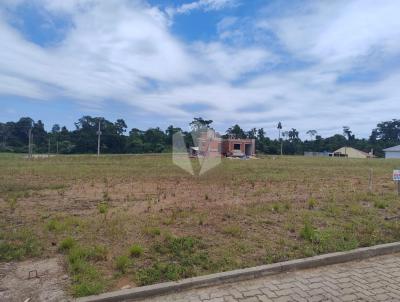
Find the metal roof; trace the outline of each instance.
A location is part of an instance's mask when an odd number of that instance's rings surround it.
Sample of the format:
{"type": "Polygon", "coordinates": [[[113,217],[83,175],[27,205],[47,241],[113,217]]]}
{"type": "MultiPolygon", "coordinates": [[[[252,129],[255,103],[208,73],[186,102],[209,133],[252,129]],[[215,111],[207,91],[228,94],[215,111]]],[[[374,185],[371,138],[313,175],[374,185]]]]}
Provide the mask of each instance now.
{"type": "Polygon", "coordinates": [[[383,150],[383,151],[388,152],[400,152],[400,145],[396,146],[389,148],[383,150]]]}

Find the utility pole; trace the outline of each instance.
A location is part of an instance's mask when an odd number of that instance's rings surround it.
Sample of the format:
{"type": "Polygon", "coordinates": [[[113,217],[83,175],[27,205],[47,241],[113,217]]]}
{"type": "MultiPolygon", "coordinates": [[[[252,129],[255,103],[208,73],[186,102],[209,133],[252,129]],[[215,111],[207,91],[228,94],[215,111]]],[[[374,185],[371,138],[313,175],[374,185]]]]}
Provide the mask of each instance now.
{"type": "Polygon", "coordinates": [[[99,119],[98,124],[98,129],[97,133],[98,137],[97,155],[99,158],[100,154],[100,145],[102,132],[101,131],[101,119],[99,119]]]}
{"type": "Polygon", "coordinates": [[[28,158],[32,158],[32,143],[33,137],[32,132],[32,128],[30,128],[28,132],[28,158]]]}
{"type": "Polygon", "coordinates": [[[281,137],[281,132],[282,126],[281,122],[279,122],[277,127],[279,131],[279,135],[280,147],[280,153],[282,157],[283,154],[283,143],[281,137]]]}
{"type": "Polygon", "coordinates": [[[58,155],[59,151],[59,148],[58,141],[57,139],[56,146],[56,152],[58,155]]]}
{"type": "Polygon", "coordinates": [[[51,146],[50,137],[48,140],[48,157],[50,157],[50,150],[51,146]]]}

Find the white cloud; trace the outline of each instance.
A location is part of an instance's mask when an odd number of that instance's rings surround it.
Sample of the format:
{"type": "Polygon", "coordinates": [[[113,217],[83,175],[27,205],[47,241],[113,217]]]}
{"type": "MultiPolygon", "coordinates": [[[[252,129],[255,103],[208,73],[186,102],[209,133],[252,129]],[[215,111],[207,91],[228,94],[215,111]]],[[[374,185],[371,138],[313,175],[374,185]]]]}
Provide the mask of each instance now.
{"type": "Polygon", "coordinates": [[[328,64],[353,64],[364,58],[369,56],[372,52],[379,51],[386,55],[400,52],[400,46],[400,19],[398,15],[400,11],[400,2],[396,0],[384,0],[380,1],[368,0],[343,1],[313,2],[300,10],[296,10],[282,17],[260,20],[258,25],[274,32],[294,55],[308,59],[317,59],[328,64]]]}
{"type": "MultiPolygon", "coordinates": [[[[238,123],[247,128],[262,127],[274,129],[277,121],[282,119],[286,128],[294,127],[302,131],[314,128],[325,134],[340,131],[342,125],[350,125],[356,133],[366,135],[377,121],[394,118],[400,96],[398,68],[391,71],[381,70],[384,74],[381,80],[364,83],[351,82],[338,84],[336,79],[355,66],[363,65],[370,66],[370,53],[379,49],[381,57],[400,56],[399,20],[394,17],[400,8],[397,1],[358,1],[313,2],[304,10],[273,17],[258,17],[253,20],[253,32],[249,24],[251,20],[246,19],[246,29],[240,29],[240,17],[227,17],[220,22],[218,28],[219,38],[211,42],[183,42],[171,33],[169,16],[158,8],[152,7],[143,1],[87,0],[62,1],[37,0],[49,14],[68,14],[73,25],[67,32],[64,40],[50,47],[42,47],[26,39],[19,31],[0,18],[0,34],[2,41],[0,52],[0,94],[14,95],[45,100],[55,100],[60,96],[66,96],[90,107],[100,107],[105,100],[121,101],[147,113],[161,115],[173,121],[188,121],[196,114],[187,110],[193,105],[204,104],[203,115],[224,125],[238,123]],[[244,37],[254,35],[254,31],[259,35],[271,31],[293,58],[310,62],[307,66],[275,70],[270,67],[288,60],[271,46],[258,43],[247,45],[240,43],[227,44],[224,39],[231,35],[244,37]]],[[[229,1],[206,1],[202,0],[180,9],[182,13],[195,9],[222,9],[229,1]]],[[[382,68],[378,62],[374,68],[382,68]]]]}
{"type": "Polygon", "coordinates": [[[181,6],[175,7],[171,7],[167,8],[167,10],[168,14],[172,17],[176,14],[187,14],[195,10],[211,11],[220,10],[225,8],[234,7],[239,5],[239,1],[237,0],[198,0],[188,3],[182,4],[181,6]]]}

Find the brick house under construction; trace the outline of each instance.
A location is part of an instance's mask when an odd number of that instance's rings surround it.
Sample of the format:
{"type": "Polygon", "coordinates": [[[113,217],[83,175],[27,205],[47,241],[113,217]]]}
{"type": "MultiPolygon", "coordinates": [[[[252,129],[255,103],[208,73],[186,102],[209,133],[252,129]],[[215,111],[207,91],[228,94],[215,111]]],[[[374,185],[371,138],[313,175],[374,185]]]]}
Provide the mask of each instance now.
{"type": "Polygon", "coordinates": [[[234,157],[255,156],[255,139],[240,139],[232,137],[224,139],[212,130],[210,130],[201,134],[198,143],[199,155],[208,156],[222,156],[234,157]]]}

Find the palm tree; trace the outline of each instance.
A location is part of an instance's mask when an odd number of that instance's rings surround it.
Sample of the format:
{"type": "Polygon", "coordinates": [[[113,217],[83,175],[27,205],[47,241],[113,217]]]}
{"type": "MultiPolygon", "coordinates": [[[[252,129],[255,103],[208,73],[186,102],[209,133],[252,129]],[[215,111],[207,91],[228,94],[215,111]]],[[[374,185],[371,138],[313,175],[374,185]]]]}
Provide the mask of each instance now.
{"type": "Polygon", "coordinates": [[[311,140],[313,140],[313,138],[317,135],[317,131],[315,130],[309,130],[305,133],[309,135],[311,140]]]}

